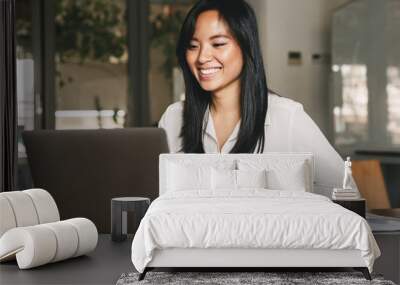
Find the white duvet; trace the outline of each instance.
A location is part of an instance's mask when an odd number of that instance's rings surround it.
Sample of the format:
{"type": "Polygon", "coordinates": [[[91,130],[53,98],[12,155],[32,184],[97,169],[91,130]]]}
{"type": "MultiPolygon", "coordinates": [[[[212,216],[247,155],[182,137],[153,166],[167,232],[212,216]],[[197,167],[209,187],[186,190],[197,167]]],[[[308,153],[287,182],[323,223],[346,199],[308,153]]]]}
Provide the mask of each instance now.
{"type": "Polygon", "coordinates": [[[359,249],[367,267],[372,272],[374,260],[381,254],[367,222],[357,214],[345,209],[322,196],[305,192],[285,191],[258,189],[249,189],[232,192],[219,190],[218,192],[184,191],[167,193],[154,200],[141,222],[132,244],[132,261],[136,269],[141,273],[152,258],[155,249],[176,248],[245,248],[334,249],[359,249]]]}

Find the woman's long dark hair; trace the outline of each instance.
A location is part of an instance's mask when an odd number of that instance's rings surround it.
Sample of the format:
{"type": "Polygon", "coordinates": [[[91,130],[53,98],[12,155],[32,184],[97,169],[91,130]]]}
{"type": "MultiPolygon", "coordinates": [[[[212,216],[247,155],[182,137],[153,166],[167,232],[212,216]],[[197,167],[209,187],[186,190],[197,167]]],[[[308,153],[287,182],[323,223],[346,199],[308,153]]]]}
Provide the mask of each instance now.
{"type": "Polygon", "coordinates": [[[177,57],[184,76],[185,88],[185,97],[181,135],[183,142],[182,151],[186,153],[204,153],[202,138],[204,134],[204,115],[211,101],[211,93],[202,89],[190,69],[186,60],[186,52],[194,34],[196,21],[199,15],[203,12],[211,10],[217,11],[222,20],[226,22],[242,51],[244,65],[240,76],[241,86],[241,121],[237,141],[230,153],[244,153],[263,152],[265,139],[264,130],[264,124],[268,106],[268,90],[259,40],[256,17],[252,8],[243,0],[199,0],[192,8],[186,17],[181,30],[177,46],[177,57]]]}

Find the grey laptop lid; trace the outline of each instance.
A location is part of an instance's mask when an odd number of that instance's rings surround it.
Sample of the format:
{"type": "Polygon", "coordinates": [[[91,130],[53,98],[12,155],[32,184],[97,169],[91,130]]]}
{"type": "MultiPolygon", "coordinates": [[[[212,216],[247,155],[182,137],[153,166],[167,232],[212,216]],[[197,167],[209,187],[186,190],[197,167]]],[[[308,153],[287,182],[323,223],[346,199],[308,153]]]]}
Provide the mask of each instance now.
{"type": "Polygon", "coordinates": [[[112,197],[133,196],[149,197],[154,200],[158,195],[158,164],[159,154],[168,152],[168,148],[165,131],[157,128],[124,128],[126,129],[100,130],[53,130],[25,131],[23,135],[34,185],[47,190],[52,194],[58,206],[62,219],[77,217],[85,217],[90,219],[97,225],[99,232],[110,232],[110,202],[112,197]]]}

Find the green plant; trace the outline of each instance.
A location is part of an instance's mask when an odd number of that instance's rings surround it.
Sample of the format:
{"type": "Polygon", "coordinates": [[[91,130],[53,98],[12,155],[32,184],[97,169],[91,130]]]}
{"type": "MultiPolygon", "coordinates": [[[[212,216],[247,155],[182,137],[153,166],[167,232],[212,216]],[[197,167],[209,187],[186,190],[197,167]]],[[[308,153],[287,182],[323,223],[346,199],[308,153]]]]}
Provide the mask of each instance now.
{"type": "Polygon", "coordinates": [[[122,56],[125,49],[126,39],[122,32],[123,26],[120,7],[116,3],[116,1],[104,0],[63,0],[57,2],[55,23],[56,25],[56,51],[61,63],[67,58],[78,57],[81,63],[88,59],[107,61],[111,55],[117,58],[122,56]]]}
{"type": "MultiPolygon", "coordinates": [[[[121,10],[116,1],[104,0],[57,0],[56,5],[55,27],[56,35],[56,57],[60,64],[64,62],[77,60],[81,64],[88,60],[93,60],[107,62],[111,56],[119,60],[124,53],[126,48],[126,39],[124,31],[124,16],[121,16],[121,10]]],[[[60,88],[64,86],[65,82],[58,71],[60,88]]]]}
{"type": "Polygon", "coordinates": [[[151,45],[156,48],[161,48],[165,57],[164,63],[162,65],[162,70],[169,80],[172,76],[172,68],[178,65],[176,55],[175,56],[176,44],[178,39],[180,28],[182,24],[184,19],[184,14],[180,11],[176,11],[168,15],[161,13],[155,17],[153,21],[151,21],[151,45]]]}

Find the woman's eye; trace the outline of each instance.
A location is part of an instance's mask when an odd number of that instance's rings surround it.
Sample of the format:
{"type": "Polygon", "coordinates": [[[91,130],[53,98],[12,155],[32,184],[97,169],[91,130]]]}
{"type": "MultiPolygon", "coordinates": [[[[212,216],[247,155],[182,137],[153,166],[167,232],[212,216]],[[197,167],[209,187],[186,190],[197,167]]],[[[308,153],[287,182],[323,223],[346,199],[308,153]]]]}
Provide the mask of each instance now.
{"type": "Polygon", "coordinates": [[[213,46],[216,47],[220,47],[226,45],[226,43],[214,43],[213,46]]]}
{"type": "Polygon", "coordinates": [[[198,45],[193,44],[189,44],[188,49],[192,50],[198,47],[196,46],[198,45]]]}

